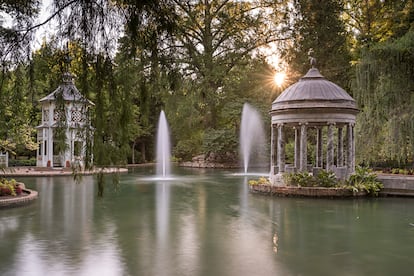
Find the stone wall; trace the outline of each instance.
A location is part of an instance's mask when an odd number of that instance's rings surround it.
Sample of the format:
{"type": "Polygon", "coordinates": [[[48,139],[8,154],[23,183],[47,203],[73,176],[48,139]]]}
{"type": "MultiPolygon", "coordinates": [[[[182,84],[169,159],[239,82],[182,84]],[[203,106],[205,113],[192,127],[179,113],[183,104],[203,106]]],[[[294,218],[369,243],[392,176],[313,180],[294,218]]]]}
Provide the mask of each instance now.
{"type": "MultiPolygon", "coordinates": [[[[299,196],[322,197],[344,197],[365,195],[365,193],[354,194],[350,191],[345,189],[316,187],[303,187],[285,186],[280,176],[279,178],[273,180],[274,185],[249,185],[251,191],[260,193],[271,194],[282,196],[299,196]]],[[[384,187],[379,193],[380,196],[407,196],[411,197],[414,196],[414,176],[396,175],[384,175],[380,174],[377,179],[383,183],[384,187]]]]}
{"type": "Polygon", "coordinates": [[[234,168],[239,168],[240,166],[235,164],[227,163],[215,163],[209,162],[202,160],[198,161],[195,161],[181,162],[180,161],[179,166],[185,167],[202,168],[221,168],[225,169],[234,168]]]}
{"type": "Polygon", "coordinates": [[[192,158],[192,161],[182,162],[179,163],[179,166],[185,167],[202,168],[222,168],[226,169],[231,168],[238,168],[240,167],[236,160],[235,156],[229,153],[224,156],[218,156],[214,154],[211,154],[207,156],[203,154],[203,155],[196,156],[192,158]]]}
{"type": "Polygon", "coordinates": [[[38,198],[38,192],[33,190],[28,189],[24,188],[21,196],[13,196],[9,198],[1,199],[0,200],[0,208],[9,207],[15,207],[28,204],[29,203],[38,198]]]}
{"type": "Polygon", "coordinates": [[[265,184],[261,185],[249,185],[250,191],[260,193],[280,196],[299,197],[323,197],[327,198],[340,197],[364,196],[367,194],[364,192],[354,193],[348,189],[336,188],[312,187],[306,187],[284,186],[277,186],[265,184]]]}
{"type": "Polygon", "coordinates": [[[414,176],[396,175],[378,175],[378,180],[382,182],[384,186],[384,190],[381,190],[380,195],[384,195],[407,196],[414,196],[414,176]]]}

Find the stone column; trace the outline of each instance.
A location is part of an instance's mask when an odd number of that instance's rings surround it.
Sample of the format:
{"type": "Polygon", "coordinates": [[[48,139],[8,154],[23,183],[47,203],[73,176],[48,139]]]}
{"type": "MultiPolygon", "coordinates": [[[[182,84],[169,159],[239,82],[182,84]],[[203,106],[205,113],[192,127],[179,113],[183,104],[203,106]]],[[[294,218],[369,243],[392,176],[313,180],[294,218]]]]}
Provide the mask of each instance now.
{"type": "Polygon", "coordinates": [[[275,138],[276,134],[275,125],[272,124],[271,127],[271,161],[270,159],[271,173],[272,175],[275,174],[275,163],[277,162],[276,159],[276,151],[275,149],[276,145],[275,138]]]}
{"type": "Polygon", "coordinates": [[[316,167],[324,168],[323,167],[323,142],[322,133],[322,129],[321,127],[317,127],[316,129],[317,133],[316,138],[316,167]]]}
{"type": "Polygon", "coordinates": [[[347,126],[347,135],[348,143],[347,147],[348,153],[347,163],[348,171],[348,175],[352,174],[354,172],[355,168],[355,150],[354,131],[354,125],[351,123],[350,122],[347,126]]]}
{"type": "Polygon", "coordinates": [[[307,171],[307,123],[303,123],[301,124],[300,125],[301,129],[300,130],[300,166],[299,170],[302,172],[307,171]]]}
{"type": "Polygon", "coordinates": [[[284,133],[283,124],[278,124],[278,143],[277,154],[278,172],[281,173],[285,171],[285,140],[284,133]]]}
{"type": "Polygon", "coordinates": [[[352,173],[355,172],[356,161],[355,160],[356,156],[355,151],[355,124],[352,124],[352,173]]]}
{"type": "Polygon", "coordinates": [[[326,170],[332,170],[332,166],[334,165],[334,133],[333,135],[334,129],[334,123],[329,123],[328,126],[328,132],[327,151],[327,159],[326,170]]]}
{"type": "Polygon", "coordinates": [[[337,166],[339,167],[343,167],[344,165],[343,150],[344,152],[343,139],[343,129],[341,125],[339,128],[338,126],[338,139],[337,156],[337,166]]]}
{"type": "Polygon", "coordinates": [[[296,170],[299,170],[300,166],[300,149],[301,145],[300,142],[300,131],[299,127],[295,127],[295,141],[294,158],[294,163],[296,170]]]}

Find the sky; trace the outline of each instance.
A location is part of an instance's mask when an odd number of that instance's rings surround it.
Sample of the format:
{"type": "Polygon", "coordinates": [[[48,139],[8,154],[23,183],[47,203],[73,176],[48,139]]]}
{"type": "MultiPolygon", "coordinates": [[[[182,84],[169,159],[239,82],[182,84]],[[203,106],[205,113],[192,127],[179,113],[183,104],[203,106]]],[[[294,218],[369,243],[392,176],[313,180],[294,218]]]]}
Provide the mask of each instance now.
{"type": "MultiPolygon", "coordinates": [[[[39,16],[37,20],[36,19],[36,23],[40,23],[43,22],[50,16],[52,8],[52,0],[42,0],[41,3],[41,8],[39,16]]],[[[33,47],[36,48],[40,48],[43,37],[47,36],[51,34],[50,30],[51,28],[50,24],[46,24],[46,25],[39,28],[36,32],[35,37],[36,37],[34,42],[33,43],[33,47]]]]}
{"type": "MultiPolygon", "coordinates": [[[[39,16],[36,19],[34,23],[35,25],[45,21],[51,13],[52,7],[52,0],[43,0],[39,2],[41,3],[41,4],[39,16]]],[[[32,47],[35,48],[40,48],[43,37],[51,34],[51,28],[50,23],[46,25],[41,27],[37,30],[36,31],[35,35],[35,39],[32,43],[32,47]]],[[[4,13],[0,13],[0,16],[1,26],[8,28],[12,26],[13,22],[13,18],[8,14],[4,13]]]]}

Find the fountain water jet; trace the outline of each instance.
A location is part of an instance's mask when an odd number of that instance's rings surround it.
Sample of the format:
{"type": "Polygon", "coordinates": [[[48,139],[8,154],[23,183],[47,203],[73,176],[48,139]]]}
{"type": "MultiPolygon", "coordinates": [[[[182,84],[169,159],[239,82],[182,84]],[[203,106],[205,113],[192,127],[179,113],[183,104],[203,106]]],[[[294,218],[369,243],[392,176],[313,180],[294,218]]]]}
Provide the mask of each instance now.
{"type": "Polygon", "coordinates": [[[157,164],[156,171],[157,177],[167,178],[170,174],[170,170],[171,166],[170,161],[170,155],[171,153],[169,131],[168,125],[164,111],[161,111],[158,124],[157,139],[156,150],[157,148],[156,156],[157,164]]]}
{"type": "Polygon", "coordinates": [[[259,156],[264,154],[265,140],[265,135],[263,125],[260,114],[252,106],[247,103],[245,103],[243,107],[241,122],[240,135],[240,152],[243,162],[244,173],[246,174],[248,170],[250,160],[252,159],[252,155],[255,154],[259,156]]]}

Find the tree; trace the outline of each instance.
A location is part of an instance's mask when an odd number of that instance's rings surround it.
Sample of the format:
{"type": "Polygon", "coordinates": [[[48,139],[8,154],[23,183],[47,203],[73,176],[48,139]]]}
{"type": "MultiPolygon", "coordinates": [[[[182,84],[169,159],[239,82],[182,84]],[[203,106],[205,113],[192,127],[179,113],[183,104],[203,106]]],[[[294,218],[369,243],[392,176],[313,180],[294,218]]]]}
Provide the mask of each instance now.
{"type": "Polygon", "coordinates": [[[30,34],[20,31],[28,28],[32,25],[34,16],[38,13],[38,2],[33,0],[31,1],[15,1],[5,0],[0,5],[0,68],[1,72],[0,77],[0,150],[4,150],[13,151],[17,145],[24,145],[32,150],[35,146],[31,141],[32,127],[31,129],[28,113],[30,108],[25,101],[27,80],[25,77],[25,66],[19,62],[21,58],[26,56],[31,51],[27,46],[31,38],[30,34]],[[2,18],[4,13],[12,18],[12,22],[6,22],[6,18],[2,18]]]}
{"type": "Polygon", "coordinates": [[[30,102],[27,101],[27,79],[25,76],[26,67],[23,65],[18,65],[16,69],[9,73],[0,94],[0,151],[8,151],[13,153],[17,146],[22,146],[27,149],[32,151],[37,149],[37,144],[33,142],[32,137],[34,130],[33,126],[31,125],[30,118],[31,107],[30,102]]]}
{"type": "Polygon", "coordinates": [[[293,10],[291,11],[293,26],[293,36],[284,55],[284,57],[289,65],[291,71],[297,78],[305,74],[310,67],[307,54],[311,48],[314,52],[314,56],[317,60],[317,67],[326,78],[347,89],[349,84],[350,57],[347,45],[347,35],[344,23],[341,19],[341,15],[343,11],[343,2],[339,0],[319,1],[321,0],[293,0],[293,10]]]}
{"type": "Polygon", "coordinates": [[[27,46],[32,38],[31,34],[28,30],[32,27],[33,20],[39,11],[39,2],[35,0],[21,1],[5,0],[0,3],[0,67],[7,67],[14,63],[18,62],[23,57],[30,53],[30,49],[27,46]],[[9,15],[12,18],[12,22],[6,22],[6,19],[1,14],[9,15]]]}
{"type": "Polygon", "coordinates": [[[267,14],[274,12],[275,18],[277,13],[276,4],[271,5],[261,1],[256,2],[220,0],[190,1],[176,1],[176,14],[179,19],[173,39],[166,49],[174,55],[184,75],[189,76],[199,84],[200,113],[204,114],[204,127],[208,128],[216,126],[220,96],[220,90],[224,83],[225,78],[235,66],[245,64],[254,50],[271,42],[284,39],[274,26],[279,23],[269,24],[267,14]]]}
{"type": "Polygon", "coordinates": [[[414,144],[414,118],[412,110],[414,102],[414,32],[412,29],[399,39],[375,44],[363,52],[361,60],[356,66],[357,74],[354,91],[359,106],[363,111],[358,120],[358,134],[359,138],[357,148],[361,161],[369,162],[378,161],[394,161],[401,165],[413,160],[414,144]]]}
{"type": "MultiPolygon", "coordinates": [[[[122,39],[122,51],[141,64],[140,76],[139,99],[141,122],[145,127],[149,118],[156,122],[160,108],[164,108],[171,121],[171,127],[176,136],[178,155],[187,158],[192,154],[201,152],[205,128],[221,134],[220,128],[225,127],[221,121],[222,109],[226,107],[225,97],[232,89],[231,80],[236,79],[233,72],[239,72],[234,68],[247,66],[251,60],[250,56],[260,46],[276,40],[284,39],[264,21],[271,13],[276,19],[278,12],[272,13],[279,6],[274,3],[269,4],[264,1],[254,3],[216,0],[214,1],[170,1],[174,4],[162,1],[156,13],[154,8],[145,12],[145,20],[138,16],[134,22],[129,21],[126,26],[127,35],[122,39]]],[[[136,15],[139,7],[131,5],[126,8],[128,14],[136,15]]],[[[230,131],[237,137],[235,130],[230,131]]]]}
{"type": "Polygon", "coordinates": [[[391,38],[397,38],[402,36],[409,30],[411,22],[414,20],[414,5],[412,0],[396,1],[364,0],[353,0],[348,2],[347,0],[344,11],[344,21],[348,29],[352,34],[352,42],[354,50],[358,51],[358,49],[374,44],[378,42],[383,42],[391,38]]]}

